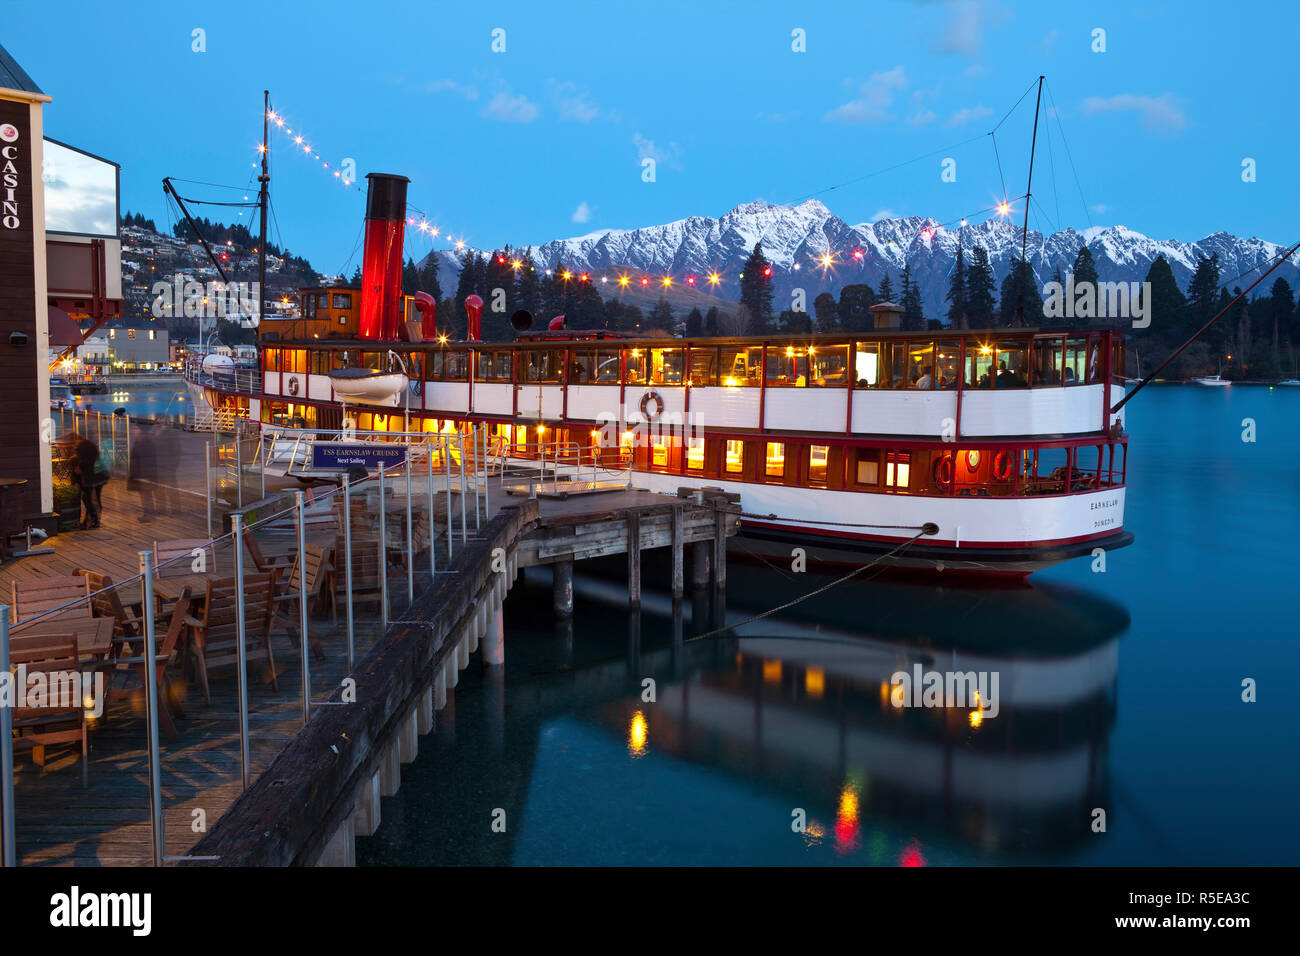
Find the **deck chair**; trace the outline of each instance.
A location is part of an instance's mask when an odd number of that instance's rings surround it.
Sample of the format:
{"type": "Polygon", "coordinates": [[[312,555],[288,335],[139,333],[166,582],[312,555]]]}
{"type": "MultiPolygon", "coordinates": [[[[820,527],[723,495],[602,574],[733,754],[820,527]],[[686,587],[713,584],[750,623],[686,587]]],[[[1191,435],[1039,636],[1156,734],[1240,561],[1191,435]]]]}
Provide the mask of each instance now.
{"type": "MultiPolygon", "coordinates": [[[[170,618],[155,623],[156,656],[156,669],[155,680],[159,695],[159,725],[169,740],[175,742],[180,738],[172,716],[185,718],[179,694],[166,673],[167,666],[177,658],[192,602],[191,588],[185,587],[171,611],[170,618]],[[167,627],[160,638],[157,631],[164,623],[167,627]]],[[[103,666],[107,673],[107,693],[109,697],[129,697],[143,692],[147,678],[146,659],[143,654],[124,656],[119,652],[128,644],[142,645],[142,638],[113,637],[113,652],[103,666]]]]}
{"type": "Polygon", "coordinates": [[[90,583],[85,576],[48,577],[33,581],[12,581],[12,599],[15,620],[21,622],[75,601],[79,597],[88,599],[48,615],[47,620],[93,617],[93,611],[89,600],[90,583]]]}
{"type": "MultiPolygon", "coordinates": [[[[211,667],[237,663],[238,657],[238,626],[236,610],[237,579],[231,577],[209,580],[206,585],[205,603],[196,615],[186,616],[186,623],[190,624],[192,656],[207,703],[211,703],[208,673],[211,667]]],[[[246,635],[246,646],[250,652],[260,649],[269,671],[269,683],[278,692],[276,671],[269,636],[272,608],[273,574],[259,573],[244,574],[244,595],[246,635]]]]}
{"type": "MultiPolygon", "coordinates": [[[[308,602],[308,613],[328,599],[333,608],[332,595],[328,586],[331,570],[328,549],[307,543],[305,550],[305,562],[300,564],[299,556],[295,556],[294,561],[288,572],[281,581],[281,591],[272,598],[275,608],[271,627],[283,626],[293,635],[295,642],[300,642],[299,628],[300,622],[300,601],[304,599],[308,602]],[[300,571],[305,566],[306,584],[305,598],[300,595],[301,582],[300,571]]],[[[324,653],[318,637],[313,635],[308,642],[317,660],[324,660],[324,653]]],[[[336,613],[332,622],[337,623],[336,613]]]]}
{"type": "Polygon", "coordinates": [[[292,565],[294,558],[291,553],[265,553],[253,530],[245,529],[243,533],[244,544],[248,554],[258,572],[282,575],[292,565]]]}
{"type": "Polygon", "coordinates": [[[140,615],[138,606],[128,610],[122,603],[111,576],[83,569],[73,569],[73,575],[85,577],[89,584],[92,617],[110,617],[115,619],[114,638],[122,638],[138,642],[143,630],[143,619],[140,615]]]}
{"type": "Polygon", "coordinates": [[[43,768],[46,762],[45,748],[53,744],[81,742],[83,787],[88,784],[88,736],[77,641],[74,635],[55,636],[10,636],[10,666],[15,672],[24,665],[29,685],[34,674],[44,673],[49,696],[44,702],[45,706],[35,705],[23,694],[13,712],[14,744],[15,749],[31,749],[34,763],[43,768]]]}
{"type": "Polygon", "coordinates": [[[169,539],[154,541],[154,565],[160,577],[187,575],[194,572],[193,562],[198,556],[193,553],[198,550],[203,552],[204,568],[205,573],[215,573],[217,569],[215,547],[214,543],[205,539],[169,539]]]}
{"type": "MultiPolygon", "coordinates": [[[[352,599],[354,603],[377,603],[383,599],[380,580],[379,543],[376,536],[358,536],[354,526],[352,538],[352,599]]],[[[347,596],[347,578],[344,558],[346,545],[341,531],[336,539],[332,576],[332,588],[335,602],[347,596]]]]}

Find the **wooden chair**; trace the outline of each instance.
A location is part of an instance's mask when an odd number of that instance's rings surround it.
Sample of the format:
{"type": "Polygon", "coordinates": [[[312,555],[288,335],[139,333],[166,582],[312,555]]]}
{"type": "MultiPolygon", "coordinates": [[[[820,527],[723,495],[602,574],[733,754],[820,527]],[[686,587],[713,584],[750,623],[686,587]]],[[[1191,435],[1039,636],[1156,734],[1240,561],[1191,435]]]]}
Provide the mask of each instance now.
{"type": "MultiPolygon", "coordinates": [[[[352,598],[354,603],[378,603],[383,599],[380,580],[379,543],[377,538],[372,536],[359,537],[354,529],[352,540],[352,598]]],[[[345,544],[341,531],[336,540],[332,576],[332,587],[335,603],[341,596],[346,600],[347,580],[344,560],[345,544]]]]}
{"type": "Polygon", "coordinates": [[[29,684],[34,674],[44,673],[49,697],[43,702],[48,706],[30,706],[26,692],[16,702],[13,715],[14,747],[20,749],[31,749],[34,762],[44,769],[46,745],[81,742],[83,787],[88,784],[88,748],[87,725],[77,641],[74,635],[55,636],[10,636],[10,666],[15,672],[24,665],[29,684]]]}
{"type": "Polygon", "coordinates": [[[293,564],[293,555],[288,553],[275,553],[269,554],[264,552],[254,532],[246,528],[243,533],[244,545],[257,571],[263,573],[281,574],[293,564]]]}
{"type": "Polygon", "coordinates": [[[194,573],[193,562],[198,556],[193,553],[202,550],[204,565],[202,570],[206,573],[215,573],[217,569],[215,547],[213,543],[205,539],[168,539],[154,542],[154,563],[158,576],[162,577],[186,575],[194,573]]]}
{"type": "Polygon", "coordinates": [[[115,641],[120,638],[138,642],[143,632],[143,619],[139,612],[138,603],[129,611],[122,603],[111,576],[83,569],[74,569],[73,575],[86,577],[91,595],[92,617],[110,617],[115,619],[114,634],[115,641]]]}
{"type": "MultiPolygon", "coordinates": [[[[191,589],[187,586],[182,591],[172,610],[161,639],[157,633],[157,626],[165,621],[159,621],[155,626],[156,653],[155,657],[156,667],[155,680],[159,695],[159,725],[169,740],[177,741],[180,737],[172,717],[185,718],[179,697],[166,672],[167,666],[177,659],[183,634],[188,625],[188,617],[192,603],[191,589]]],[[[141,644],[141,638],[113,637],[114,652],[106,662],[104,669],[108,672],[108,697],[127,697],[143,692],[147,678],[146,659],[142,653],[134,656],[122,656],[120,652],[124,645],[132,643],[141,644]]]]}
{"type": "Polygon", "coordinates": [[[14,619],[19,622],[75,601],[80,597],[88,599],[49,615],[45,620],[54,620],[93,617],[90,599],[90,582],[85,576],[70,576],[48,577],[33,581],[12,581],[12,602],[14,609],[14,619]]]}
{"type": "MultiPolygon", "coordinates": [[[[283,626],[291,633],[296,641],[300,641],[299,633],[301,600],[307,600],[309,616],[314,605],[318,607],[327,599],[333,608],[332,594],[326,585],[331,571],[328,550],[308,543],[305,550],[306,561],[301,563],[297,555],[287,574],[282,580],[282,590],[272,598],[276,606],[271,627],[283,626]],[[299,594],[302,584],[300,573],[304,567],[306,574],[305,598],[299,594]]],[[[312,636],[309,643],[316,658],[322,661],[324,653],[318,637],[312,636]]],[[[336,613],[332,620],[337,623],[336,613]]]]}
{"type": "MultiPolygon", "coordinates": [[[[193,658],[206,702],[211,703],[208,672],[211,667],[238,662],[238,626],[236,612],[237,578],[210,579],[206,585],[205,603],[196,616],[187,616],[186,621],[191,627],[193,658]]],[[[261,648],[269,673],[269,683],[278,692],[278,684],[269,635],[272,610],[273,574],[259,572],[244,574],[245,636],[246,646],[251,649],[261,648]]]]}

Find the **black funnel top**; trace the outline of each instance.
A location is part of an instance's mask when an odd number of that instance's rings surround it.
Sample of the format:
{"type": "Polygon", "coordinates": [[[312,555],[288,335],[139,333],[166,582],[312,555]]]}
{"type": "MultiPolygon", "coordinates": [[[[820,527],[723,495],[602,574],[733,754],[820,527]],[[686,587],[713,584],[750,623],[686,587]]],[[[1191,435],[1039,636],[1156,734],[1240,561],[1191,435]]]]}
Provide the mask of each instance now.
{"type": "Polygon", "coordinates": [[[404,220],[406,216],[406,198],[407,186],[410,181],[407,177],[392,174],[370,173],[366,177],[368,181],[368,188],[366,218],[371,220],[394,221],[404,220]]]}

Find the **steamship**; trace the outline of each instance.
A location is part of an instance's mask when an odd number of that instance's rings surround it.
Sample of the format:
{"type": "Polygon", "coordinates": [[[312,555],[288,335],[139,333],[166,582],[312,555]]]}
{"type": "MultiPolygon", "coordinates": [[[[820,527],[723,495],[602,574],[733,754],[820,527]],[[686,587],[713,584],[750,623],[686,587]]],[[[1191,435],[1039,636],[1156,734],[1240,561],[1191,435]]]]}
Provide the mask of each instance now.
{"type": "Polygon", "coordinates": [[[739,495],[744,528],[732,548],[790,560],[792,548],[804,548],[809,561],[861,565],[876,559],[900,567],[1018,578],[1055,563],[1128,545],[1134,538],[1123,526],[1127,448],[1123,414],[1111,410],[1123,396],[1124,338],[1112,330],[1020,329],[904,331],[899,307],[889,302],[873,306],[874,330],[851,333],[710,338],[656,338],[599,330],[567,329],[562,315],[536,330],[528,312],[514,313],[515,341],[482,342],[478,296],[467,298],[468,330],[463,341],[438,332],[433,297],[401,295],[407,178],[369,174],[361,288],[303,288],[298,318],[263,318],[259,328],[259,368],[246,372],[193,362],[186,375],[218,415],[248,419],[278,438],[351,425],[359,435],[412,432],[467,433],[473,423],[485,425],[495,454],[519,464],[559,454],[560,464],[630,468],[635,486],[674,494],[682,487],[717,487],[739,495]]]}

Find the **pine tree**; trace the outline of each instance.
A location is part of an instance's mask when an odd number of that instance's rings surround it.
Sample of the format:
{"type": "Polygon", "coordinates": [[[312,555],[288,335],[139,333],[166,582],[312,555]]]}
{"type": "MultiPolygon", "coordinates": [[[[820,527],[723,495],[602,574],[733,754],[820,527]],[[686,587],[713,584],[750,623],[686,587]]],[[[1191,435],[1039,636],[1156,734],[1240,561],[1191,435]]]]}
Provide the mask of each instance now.
{"type": "Polygon", "coordinates": [[[650,328],[655,331],[671,332],[674,325],[674,315],[673,310],[665,298],[661,297],[652,311],[648,320],[650,328]]]}
{"type": "Polygon", "coordinates": [[[999,306],[1000,324],[1006,327],[1026,327],[1040,324],[1043,311],[1043,303],[1032,266],[1024,260],[1016,259],[1001,286],[1001,297],[999,306]]]}
{"type": "Polygon", "coordinates": [[[966,268],[964,262],[964,252],[959,244],[954,270],[951,277],[949,289],[945,298],[950,304],[948,312],[949,326],[954,329],[967,329],[966,302],[966,268]]]}
{"type": "Polygon", "coordinates": [[[1210,319],[1218,310],[1220,272],[1217,251],[1209,259],[1200,256],[1187,290],[1187,324],[1182,332],[1186,333],[1198,329],[1210,319]]]}
{"type": "Polygon", "coordinates": [[[1148,333],[1161,338],[1172,338],[1185,328],[1187,302],[1175,279],[1172,270],[1163,255],[1158,255],[1151,265],[1145,278],[1150,288],[1150,300],[1146,303],[1147,317],[1150,321],[1148,333]]]}
{"type": "Polygon", "coordinates": [[[412,296],[419,290],[420,280],[420,274],[412,258],[408,257],[402,269],[402,291],[404,295],[412,296]]]}
{"type": "Polygon", "coordinates": [[[965,294],[967,320],[969,328],[979,329],[990,328],[994,326],[994,303],[993,292],[995,279],[986,251],[981,247],[976,246],[972,252],[972,261],[967,270],[967,280],[965,294]]]}
{"type": "Polygon", "coordinates": [[[902,278],[903,287],[901,304],[903,308],[901,323],[901,328],[910,331],[919,331],[925,329],[925,323],[921,298],[918,286],[911,281],[910,263],[905,263],[902,278]]]}
{"type": "Polygon", "coordinates": [[[891,279],[888,271],[886,271],[880,285],[879,290],[880,302],[893,302],[893,291],[891,279]]]}
{"type": "Polygon", "coordinates": [[[1088,246],[1082,245],[1077,255],[1073,267],[1074,285],[1077,290],[1084,282],[1091,283],[1095,294],[1096,284],[1099,278],[1092,254],[1088,246]]]}
{"type": "Polygon", "coordinates": [[[814,300],[813,307],[817,320],[818,331],[822,333],[830,333],[836,330],[836,299],[831,293],[823,291],[814,300]]]}
{"type": "Polygon", "coordinates": [[[871,329],[874,321],[869,308],[876,303],[876,295],[867,284],[849,284],[841,289],[836,311],[840,330],[851,332],[865,331],[871,329]]]}
{"type": "Polygon", "coordinates": [[[767,326],[772,317],[771,263],[764,257],[761,241],[756,243],[743,268],[743,276],[741,283],[740,303],[754,319],[760,328],[767,326]]]}
{"type": "Polygon", "coordinates": [[[361,289],[363,281],[361,267],[357,266],[351,279],[348,284],[350,288],[357,289],[361,289]]]}
{"type": "Polygon", "coordinates": [[[712,306],[705,315],[703,326],[703,333],[705,336],[714,337],[719,334],[719,311],[716,306],[712,306]]]}
{"type": "Polygon", "coordinates": [[[687,317],[685,327],[685,333],[687,337],[693,338],[697,338],[701,336],[703,331],[704,317],[697,306],[691,310],[687,317]]]}

